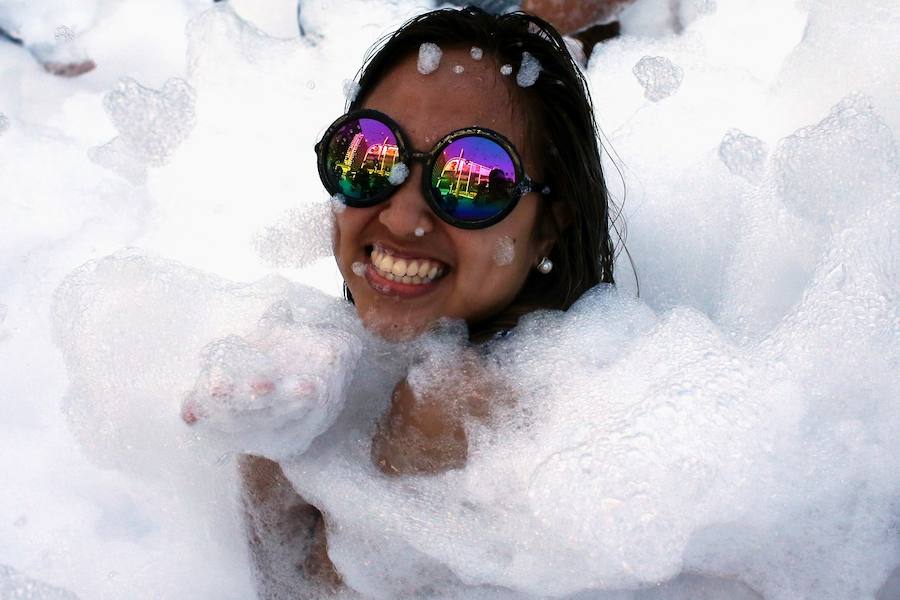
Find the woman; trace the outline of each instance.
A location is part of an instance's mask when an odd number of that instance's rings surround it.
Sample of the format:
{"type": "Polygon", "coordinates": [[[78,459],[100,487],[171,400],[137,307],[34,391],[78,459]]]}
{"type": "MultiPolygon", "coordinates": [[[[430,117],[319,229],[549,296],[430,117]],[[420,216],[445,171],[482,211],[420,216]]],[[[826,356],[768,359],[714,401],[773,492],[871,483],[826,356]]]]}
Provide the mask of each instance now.
{"type": "MultiPolygon", "coordinates": [[[[608,199],[601,167],[592,107],[583,78],[559,34],[543,20],[523,14],[492,16],[476,8],[439,10],[414,18],[389,37],[371,56],[360,75],[358,94],[316,147],[324,186],[346,207],[336,213],[334,255],[357,313],[366,328],[389,340],[413,339],[447,318],[465,322],[472,348],[451,381],[417,394],[403,377],[395,386],[388,413],[372,436],[372,459],[385,474],[429,473],[465,466],[467,447],[463,420],[470,415],[489,418],[492,406],[506,396],[476,365],[477,347],[511,331],[521,316],[539,309],[565,310],[588,289],[600,283],[613,283],[613,250],[608,228],[608,199]]],[[[265,597],[288,593],[302,579],[340,585],[342,575],[329,562],[323,514],[298,496],[275,461],[247,455],[241,463],[252,548],[265,597]]],[[[188,409],[186,420],[197,419],[188,409]]]]}

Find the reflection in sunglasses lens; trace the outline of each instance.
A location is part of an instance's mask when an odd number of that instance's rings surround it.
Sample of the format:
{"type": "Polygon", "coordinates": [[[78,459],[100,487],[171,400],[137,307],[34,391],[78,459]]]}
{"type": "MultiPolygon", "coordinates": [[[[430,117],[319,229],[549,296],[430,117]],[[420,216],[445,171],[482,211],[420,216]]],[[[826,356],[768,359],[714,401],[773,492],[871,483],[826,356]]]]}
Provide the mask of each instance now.
{"type": "Polygon", "coordinates": [[[461,221],[476,222],[487,220],[502,212],[514,198],[516,173],[513,160],[507,150],[491,139],[477,135],[472,135],[459,138],[449,143],[439,152],[432,173],[432,187],[438,192],[441,208],[449,215],[461,221]]]}
{"type": "Polygon", "coordinates": [[[326,150],[326,168],[336,186],[345,197],[355,200],[363,200],[377,196],[391,185],[389,179],[393,166],[398,160],[398,139],[388,126],[377,120],[366,118],[359,118],[348,121],[333,134],[326,150]]]}

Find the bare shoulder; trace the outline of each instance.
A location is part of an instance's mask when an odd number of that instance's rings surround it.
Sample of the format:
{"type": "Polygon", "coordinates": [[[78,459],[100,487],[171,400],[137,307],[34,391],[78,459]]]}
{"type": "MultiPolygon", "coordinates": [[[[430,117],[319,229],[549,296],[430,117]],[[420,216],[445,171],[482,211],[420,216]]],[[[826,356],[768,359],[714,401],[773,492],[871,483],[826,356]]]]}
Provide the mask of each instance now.
{"type": "Polygon", "coordinates": [[[464,467],[468,453],[468,442],[464,425],[467,419],[489,419],[495,406],[512,402],[512,393],[488,370],[480,366],[476,352],[466,352],[459,362],[442,368],[443,372],[416,376],[414,386],[408,378],[402,380],[394,387],[389,410],[377,428],[372,445],[372,458],[384,473],[393,475],[434,473],[464,467]]]}

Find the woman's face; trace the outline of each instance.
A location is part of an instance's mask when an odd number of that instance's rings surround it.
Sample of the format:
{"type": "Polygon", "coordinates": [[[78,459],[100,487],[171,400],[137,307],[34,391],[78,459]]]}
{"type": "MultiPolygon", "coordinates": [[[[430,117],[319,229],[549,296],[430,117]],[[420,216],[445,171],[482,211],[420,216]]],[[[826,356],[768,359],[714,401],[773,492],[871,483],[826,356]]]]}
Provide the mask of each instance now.
{"type": "MultiPolygon", "coordinates": [[[[539,234],[538,220],[540,197],[534,193],[527,194],[503,221],[482,230],[464,230],[445,223],[432,212],[421,192],[422,162],[415,161],[407,179],[388,200],[370,208],[348,208],[337,214],[334,253],[340,270],[351,291],[358,313],[367,327],[390,339],[403,339],[417,334],[442,317],[462,319],[471,325],[497,313],[510,304],[521,289],[531,268],[548,252],[553,241],[549,235],[539,234]],[[414,261],[425,277],[421,283],[393,281],[383,275],[386,255],[409,264],[414,261]],[[438,276],[429,282],[428,275],[436,272],[438,276]]],[[[486,55],[481,61],[472,60],[468,49],[445,49],[439,68],[426,76],[417,72],[417,55],[401,60],[369,93],[363,106],[386,113],[400,125],[414,151],[428,151],[447,133],[464,127],[479,126],[498,131],[511,141],[522,158],[525,173],[539,181],[544,175],[527,142],[526,115],[509,80],[499,73],[499,66],[486,55]],[[454,71],[457,64],[465,69],[461,74],[454,71]]]]}

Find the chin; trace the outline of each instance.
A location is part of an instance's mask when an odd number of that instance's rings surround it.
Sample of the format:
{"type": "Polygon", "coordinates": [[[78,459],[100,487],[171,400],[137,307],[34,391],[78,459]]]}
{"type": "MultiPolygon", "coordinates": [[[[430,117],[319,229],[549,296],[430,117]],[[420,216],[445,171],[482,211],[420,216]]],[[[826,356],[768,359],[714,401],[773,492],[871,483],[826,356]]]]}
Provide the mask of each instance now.
{"type": "Polygon", "coordinates": [[[374,308],[363,308],[357,307],[358,314],[365,328],[386,340],[392,342],[400,342],[412,340],[426,332],[437,319],[412,319],[407,316],[399,317],[395,314],[387,314],[374,308]]]}

